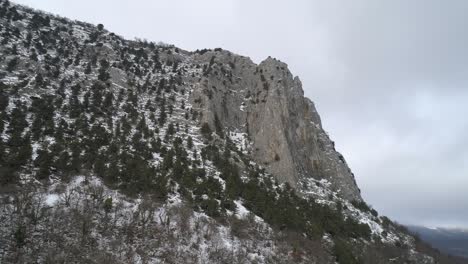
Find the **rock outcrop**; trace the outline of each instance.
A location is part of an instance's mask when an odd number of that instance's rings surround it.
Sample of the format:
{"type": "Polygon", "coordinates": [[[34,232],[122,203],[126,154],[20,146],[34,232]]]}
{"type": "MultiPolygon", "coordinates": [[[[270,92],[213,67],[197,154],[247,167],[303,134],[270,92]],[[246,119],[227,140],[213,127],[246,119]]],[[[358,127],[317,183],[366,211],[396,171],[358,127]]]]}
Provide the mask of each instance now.
{"type": "Polygon", "coordinates": [[[193,55],[193,60],[197,63],[210,65],[204,70],[205,74],[201,80],[194,80],[195,89],[191,97],[192,104],[203,112],[203,121],[210,124],[214,127],[219,123],[228,130],[247,134],[253,145],[250,155],[257,163],[261,164],[281,182],[287,182],[293,187],[300,190],[310,178],[318,180],[325,179],[331,182],[331,188],[345,199],[361,201],[360,191],[356,183],[353,175],[342,155],[335,150],[334,144],[322,127],[321,120],[313,102],[304,96],[301,82],[298,77],[294,77],[288,69],[287,64],[270,57],[257,65],[247,58],[236,55],[229,52],[220,50],[193,55]]]}
{"type": "Polygon", "coordinates": [[[221,49],[188,52],[170,45],[124,39],[106,30],[103,25],[96,26],[55,16],[0,0],[0,133],[0,263],[7,263],[359,263],[386,264],[396,263],[449,264],[457,263],[424,245],[405,230],[367,205],[362,199],[352,173],[323,128],[314,104],[304,96],[300,80],[292,75],[286,64],[270,57],[257,65],[249,59],[221,49]]]}

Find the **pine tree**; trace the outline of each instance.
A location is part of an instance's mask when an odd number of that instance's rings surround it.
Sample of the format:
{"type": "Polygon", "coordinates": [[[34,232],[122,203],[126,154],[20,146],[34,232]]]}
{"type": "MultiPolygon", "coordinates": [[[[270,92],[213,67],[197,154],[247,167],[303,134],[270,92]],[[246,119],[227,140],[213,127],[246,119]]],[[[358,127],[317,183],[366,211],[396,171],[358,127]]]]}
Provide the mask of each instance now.
{"type": "Polygon", "coordinates": [[[173,168],[174,158],[175,154],[173,150],[171,149],[169,149],[165,154],[163,158],[162,167],[164,170],[168,170],[172,168],[173,168]]]}
{"type": "Polygon", "coordinates": [[[75,172],[80,172],[82,162],[81,155],[82,150],[81,147],[80,142],[76,141],[72,141],[74,142],[71,142],[71,146],[70,149],[72,154],[71,155],[70,170],[74,171],[75,172]]]}
{"type": "Polygon", "coordinates": [[[44,83],[44,79],[41,73],[38,73],[35,78],[35,86],[38,87],[43,87],[44,83]]]}
{"type": "Polygon", "coordinates": [[[153,59],[155,69],[159,70],[161,69],[162,65],[159,59],[159,53],[157,49],[154,52],[152,59],[153,59]]]}
{"type": "Polygon", "coordinates": [[[104,178],[106,176],[106,172],[107,168],[105,164],[105,160],[103,156],[104,155],[98,155],[96,159],[95,160],[94,167],[94,171],[98,177],[104,178]]]}
{"type": "Polygon", "coordinates": [[[187,147],[190,149],[194,148],[193,147],[193,140],[191,136],[188,136],[187,141],[187,147]]]}
{"type": "Polygon", "coordinates": [[[95,82],[91,88],[92,92],[92,108],[94,113],[96,114],[100,114],[100,110],[102,102],[103,95],[102,93],[105,88],[101,83],[97,82],[95,82]]]}
{"type": "Polygon", "coordinates": [[[110,65],[108,61],[104,59],[100,61],[101,66],[98,71],[98,79],[104,82],[106,82],[110,77],[110,73],[109,75],[108,69],[110,65]]]}
{"type": "Polygon", "coordinates": [[[32,49],[31,54],[29,57],[30,59],[37,62],[38,60],[38,56],[35,50],[36,49],[32,49]]]}
{"type": "Polygon", "coordinates": [[[38,155],[34,161],[34,165],[39,168],[38,169],[36,176],[37,179],[42,180],[48,179],[51,173],[51,168],[53,160],[53,158],[51,154],[47,149],[47,147],[44,147],[44,148],[38,151],[38,155]]]}
{"type": "Polygon", "coordinates": [[[86,91],[86,92],[83,97],[83,100],[82,107],[81,107],[84,111],[89,112],[90,108],[89,110],[90,104],[90,99],[91,95],[90,91],[86,91]]]}
{"type": "Polygon", "coordinates": [[[81,104],[77,96],[78,95],[72,95],[69,99],[69,107],[70,105],[69,112],[69,117],[73,119],[74,119],[78,118],[83,111],[82,111],[83,109],[81,104]]]}
{"type": "Polygon", "coordinates": [[[201,128],[201,132],[204,137],[209,140],[213,139],[212,138],[212,131],[208,123],[204,122],[201,128]]]}
{"type": "Polygon", "coordinates": [[[6,70],[9,72],[11,72],[15,70],[17,65],[18,65],[19,59],[16,57],[15,57],[8,62],[6,70]]]}
{"type": "MultiPolygon", "coordinates": [[[[15,173],[24,165],[28,163],[31,157],[32,149],[30,139],[30,134],[25,134],[23,137],[23,133],[26,128],[28,124],[26,118],[21,102],[16,102],[15,108],[12,111],[10,118],[10,124],[8,129],[9,139],[7,143],[9,150],[8,154],[6,158],[6,164],[10,171],[15,173]]],[[[8,175],[12,177],[12,173],[8,175]]]]}
{"type": "Polygon", "coordinates": [[[3,185],[13,183],[15,182],[17,178],[13,171],[7,164],[7,159],[6,146],[0,137],[0,186],[3,185]]]}
{"type": "Polygon", "coordinates": [[[104,111],[110,114],[111,112],[112,114],[113,107],[113,103],[114,97],[112,93],[111,92],[107,92],[104,99],[102,107],[103,111],[104,111]]]}
{"type": "Polygon", "coordinates": [[[148,138],[149,131],[146,123],[146,119],[145,116],[143,116],[138,124],[136,128],[136,130],[141,132],[144,137],[144,138],[148,138]]]}
{"type": "Polygon", "coordinates": [[[224,138],[224,133],[222,125],[219,119],[217,114],[216,113],[214,117],[215,121],[214,119],[215,126],[215,130],[218,135],[222,138],[224,138]]]}
{"type": "Polygon", "coordinates": [[[8,131],[11,135],[18,134],[20,135],[28,125],[27,120],[26,122],[26,117],[23,104],[19,101],[17,101],[16,103],[15,101],[15,106],[11,113],[11,115],[9,119],[11,120],[10,122],[8,131]]]}
{"type": "Polygon", "coordinates": [[[91,63],[87,63],[87,65],[84,71],[85,74],[90,74],[92,71],[91,63]]]}
{"type": "Polygon", "coordinates": [[[7,115],[6,111],[5,111],[7,107],[9,102],[9,98],[7,94],[5,92],[7,86],[1,82],[0,83],[0,134],[3,132],[7,115]]]}
{"type": "Polygon", "coordinates": [[[71,168],[69,167],[71,166],[70,163],[71,158],[69,153],[67,152],[69,151],[64,150],[59,154],[57,159],[54,163],[54,167],[56,167],[59,171],[64,172],[69,172],[71,168]]]}
{"type": "Polygon", "coordinates": [[[103,208],[105,212],[106,217],[107,219],[107,216],[112,209],[113,205],[112,206],[113,201],[112,203],[112,197],[107,198],[104,202],[103,207],[103,208]]]}
{"type": "Polygon", "coordinates": [[[173,123],[169,123],[167,131],[167,134],[170,136],[174,135],[176,131],[174,127],[174,124],[173,123]]]}
{"type": "Polygon", "coordinates": [[[335,240],[335,243],[333,247],[333,253],[340,264],[356,264],[361,263],[354,255],[352,251],[352,249],[349,244],[341,239],[337,239],[339,240],[335,240]]]}
{"type": "Polygon", "coordinates": [[[167,116],[166,115],[165,104],[165,100],[163,99],[162,103],[161,101],[160,111],[159,115],[158,120],[159,125],[162,126],[165,124],[167,116]]]}
{"type": "Polygon", "coordinates": [[[36,140],[37,141],[40,137],[42,133],[42,118],[41,120],[40,116],[36,115],[34,118],[31,129],[32,135],[33,140],[36,140]]]}

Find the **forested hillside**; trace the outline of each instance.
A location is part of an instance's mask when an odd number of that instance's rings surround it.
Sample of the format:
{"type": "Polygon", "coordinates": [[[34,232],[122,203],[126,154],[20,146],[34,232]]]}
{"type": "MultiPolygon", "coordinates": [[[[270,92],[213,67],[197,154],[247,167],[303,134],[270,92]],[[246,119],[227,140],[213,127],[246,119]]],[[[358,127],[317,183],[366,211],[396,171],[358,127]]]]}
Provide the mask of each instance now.
{"type": "Polygon", "coordinates": [[[285,64],[270,58],[258,65],[246,58],[221,49],[188,52],[171,45],[138,40],[128,41],[110,32],[102,25],[96,26],[40,12],[2,0],[0,4],[0,159],[0,261],[4,263],[334,263],[456,263],[421,244],[399,226],[369,207],[361,198],[351,172],[322,128],[312,103],[303,97],[298,79],[292,77],[285,64]],[[279,122],[269,137],[265,125],[275,120],[279,122]],[[301,142],[308,142],[301,155],[295,152],[301,142]],[[300,128],[301,134],[288,130],[291,125],[300,128]]]}

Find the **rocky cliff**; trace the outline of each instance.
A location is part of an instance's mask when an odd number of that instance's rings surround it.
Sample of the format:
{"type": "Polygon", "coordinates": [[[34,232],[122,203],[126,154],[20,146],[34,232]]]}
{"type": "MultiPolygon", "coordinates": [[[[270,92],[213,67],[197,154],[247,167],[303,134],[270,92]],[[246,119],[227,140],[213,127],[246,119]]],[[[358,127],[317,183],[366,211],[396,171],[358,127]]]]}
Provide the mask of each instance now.
{"type": "Polygon", "coordinates": [[[196,88],[190,98],[195,108],[203,112],[203,121],[209,123],[214,127],[216,122],[227,129],[236,133],[245,133],[252,142],[252,146],[247,146],[250,156],[257,162],[265,166],[269,172],[277,178],[279,182],[286,182],[295,188],[302,189],[308,187],[304,183],[311,178],[319,180],[325,179],[331,182],[331,188],[346,199],[361,201],[360,192],[354,178],[342,155],[335,150],[334,145],[322,127],[320,117],[312,101],[304,96],[301,82],[298,77],[294,77],[288,69],[286,64],[275,59],[269,57],[258,65],[254,64],[250,59],[233,54],[227,51],[220,50],[207,52],[201,55],[197,54],[192,56],[195,63],[207,65],[203,77],[193,84],[196,88]]]}
{"type": "Polygon", "coordinates": [[[109,31],[102,24],[97,26],[52,15],[0,0],[0,263],[7,263],[341,263],[464,263],[440,254],[416,239],[403,228],[367,205],[362,199],[352,173],[323,128],[314,104],[304,96],[301,81],[290,73],[285,63],[269,58],[257,65],[248,58],[220,49],[185,51],[171,45],[127,40],[109,31]]]}

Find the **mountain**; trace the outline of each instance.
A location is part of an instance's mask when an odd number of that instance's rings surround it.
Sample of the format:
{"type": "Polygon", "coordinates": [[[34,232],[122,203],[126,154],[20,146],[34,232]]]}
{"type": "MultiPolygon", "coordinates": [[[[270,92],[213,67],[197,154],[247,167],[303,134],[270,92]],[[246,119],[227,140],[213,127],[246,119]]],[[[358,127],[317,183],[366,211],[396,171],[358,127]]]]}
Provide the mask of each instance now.
{"type": "Polygon", "coordinates": [[[402,227],[368,206],[363,199],[350,169],[323,128],[314,104],[304,96],[300,80],[292,75],[285,63],[269,57],[258,65],[247,58],[222,49],[187,51],[162,43],[125,39],[109,31],[101,24],[97,26],[52,15],[2,0],[0,4],[0,207],[0,259],[2,263],[341,263],[467,263],[441,254],[418,240],[402,227]]]}
{"type": "Polygon", "coordinates": [[[430,228],[419,226],[408,226],[408,229],[412,232],[416,234],[423,240],[428,242],[429,244],[445,253],[457,256],[468,258],[468,230],[463,229],[451,228],[430,228]]]}

